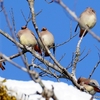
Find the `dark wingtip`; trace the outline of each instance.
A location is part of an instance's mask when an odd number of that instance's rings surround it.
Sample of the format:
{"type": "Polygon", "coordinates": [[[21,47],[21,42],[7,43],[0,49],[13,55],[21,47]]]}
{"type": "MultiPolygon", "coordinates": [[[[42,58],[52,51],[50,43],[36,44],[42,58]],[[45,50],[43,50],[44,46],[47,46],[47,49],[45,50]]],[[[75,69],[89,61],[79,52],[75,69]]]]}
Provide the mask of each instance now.
{"type": "Polygon", "coordinates": [[[76,32],[79,25],[78,23],[74,31],[75,32],[76,32]]]}
{"type": "Polygon", "coordinates": [[[55,57],[55,43],[53,43],[53,53],[55,57]]]}
{"type": "Polygon", "coordinates": [[[5,64],[7,63],[3,62],[4,65],[7,65],[5,64]]]}

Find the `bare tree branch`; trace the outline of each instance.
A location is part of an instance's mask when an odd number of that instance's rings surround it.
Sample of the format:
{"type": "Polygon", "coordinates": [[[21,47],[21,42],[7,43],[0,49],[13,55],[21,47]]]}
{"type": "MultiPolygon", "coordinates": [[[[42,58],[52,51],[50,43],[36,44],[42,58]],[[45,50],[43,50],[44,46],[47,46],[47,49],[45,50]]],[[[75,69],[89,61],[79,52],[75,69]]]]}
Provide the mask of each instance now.
{"type": "Polygon", "coordinates": [[[76,75],[75,74],[76,70],[76,66],[79,60],[80,54],[80,45],[82,41],[84,35],[86,31],[86,29],[83,34],[82,35],[82,36],[78,42],[77,45],[76,49],[75,58],[73,64],[72,70],[72,74],[75,78],[76,80],[76,75]]]}
{"type": "Polygon", "coordinates": [[[99,60],[94,67],[92,71],[89,76],[89,80],[90,79],[96,69],[100,63],[100,60],[99,60]]]}
{"type": "MultiPolygon", "coordinates": [[[[22,52],[15,54],[9,57],[9,59],[12,59],[17,57],[20,56],[25,53],[23,50],[22,52]]],[[[2,62],[6,61],[6,59],[0,59],[0,62],[2,62]]]]}

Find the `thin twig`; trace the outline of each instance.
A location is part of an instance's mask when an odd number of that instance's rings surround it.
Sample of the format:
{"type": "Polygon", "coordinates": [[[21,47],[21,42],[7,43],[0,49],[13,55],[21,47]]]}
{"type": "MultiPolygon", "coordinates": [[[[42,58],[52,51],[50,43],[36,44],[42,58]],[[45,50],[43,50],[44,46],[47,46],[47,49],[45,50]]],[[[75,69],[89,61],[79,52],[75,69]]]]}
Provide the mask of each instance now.
{"type": "MultiPolygon", "coordinates": [[[[73,38],[77,36],[78,33],[72,36],[66,41],[62,43],[55,46],[56,47],[62,46],[63,45],[67,43],[73,39],[73,38]]],[[[53,46],[52,45],[52,47],[53,47],[53,46]]]]}
{"type": "Polygon", "coordinates": [[[13,8],[11,8],[11,16],[13,24],[14,30],[15,35],[14,33],[15,36],[16,32],[16,28],[14,16],[13,8]]]}
{"type": "Polygon", "coordinates": [[[67,70],[73,66],[74,57],[74,53],[73,52],[71,62],[69,64],[66,68],[67,70]]]}
{"type": "Polygon", "coordinates": [[[89,80],[90,79],[96,69],[100,63],[100,60],[99,60],[94,67],[92,71],[89,76],[89,80]]]}
{"type": "MultiPolygon", "coordinates": [[[[23,52],[22,50],[22,52],[15,54],[9,57],[9,59],[13,59],[19,56],[20,56],[26,52],[23,52]]],[[[0,62],[2,62],[6,61],[6,59],[0,59],[0,62]]]]}
{"type": "MultiPolygon", "coordinates": [[[[31,18],[30,17],[30,12],[27,20],[22,10],[21,11],[22,15],[26,23],[25,27],[26,25],[27,27],[28,23],[33,19],[31,18]]],[[[41,9],[39,12],[34,15],[37,16],[43,11],[41,9]]]]}
{"type": "Polygon", "coordinates": [[[65,52],[61,58],[60,58],[58,62],[60,63],[63,58],[64,58],[66,54],[65,52]]]}
{"type": "Polygon", "coordinates": [[[80,62],[88,56],[90,52],[90,49],[85,56],[78,61],[80,62]]]}
{"type": "Polygon", "coordinates": [[[53,0],[52,0],[49,2],[46,0],[45,1],[49,4],[53,2],[55,1],[53,0]]]}

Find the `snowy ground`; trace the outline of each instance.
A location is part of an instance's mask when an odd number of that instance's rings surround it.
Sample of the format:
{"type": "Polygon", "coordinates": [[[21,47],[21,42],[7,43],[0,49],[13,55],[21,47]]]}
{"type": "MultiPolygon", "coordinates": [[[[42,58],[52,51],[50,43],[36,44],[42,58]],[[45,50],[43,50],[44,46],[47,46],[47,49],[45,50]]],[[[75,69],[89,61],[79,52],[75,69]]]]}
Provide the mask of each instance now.
{"type": "MultiPolygon", "coordinates": [[[[39,92],[41,92],[42,91],[40,86],[38,85],[40,84],[35,83],[32,81],[22,81],[12,80],[8,79],[4,84],[6,85],[8,89],[14,91],[14,92],[13,93],[15,96],[15,92],[14,94],[15,91],[17,94],[17,96],[18,100],[20,99],[22,100],[44,100],[41,96],[35,94],[37,90],[39,92]],[[23,94],[27,94],[26,97],[26,99],[25,98],[25,96],[23,95],[22,97],[22,93],[23,94]],[[29,97],[27,96],[30,95],[29,97]],[[39,99],[40,98],[42,99],[39,99]]],[[[53,85],[54,87],[54,89],[55,93],[59,100],[90,100],[91,96],[88,94],[84,92],[82,92],[77,89],[71,85],[66,84],[68,83],[58,82],[60,83],[51,81],[46,80],[48,81],[43,81],[43,82],[48,89],[49,89],[53,88],[50,86],[53,85]]],[[[2,80],[4,79],[0,77],[0,80],[2,80]]],[[[51,98],[50,100],[52,100],[51,98]]]]}

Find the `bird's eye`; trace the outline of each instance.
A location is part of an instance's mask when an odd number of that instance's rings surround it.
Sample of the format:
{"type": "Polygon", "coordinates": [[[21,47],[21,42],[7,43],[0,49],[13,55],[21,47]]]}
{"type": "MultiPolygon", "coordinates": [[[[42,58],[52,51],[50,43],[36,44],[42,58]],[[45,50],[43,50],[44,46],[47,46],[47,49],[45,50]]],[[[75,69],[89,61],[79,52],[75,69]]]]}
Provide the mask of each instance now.
{"type": "Polygon", "coordinates": [[[96,85],[94,84],[96,83],[92,82],[93,85],[96,85]]]}
{"type": "Polygon", "coordinates": [[[92,8],[92,12],[94,12],[95,14],[95,12],[92,8]]]}
{"type": "Polygon", "coordinates": [[[87,85],[93,86],[93,87],[97,85],[93,82],[91,82],[87,85]]]}

